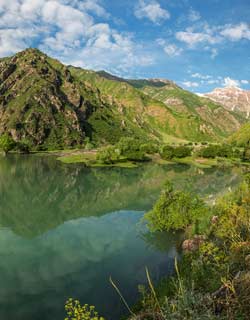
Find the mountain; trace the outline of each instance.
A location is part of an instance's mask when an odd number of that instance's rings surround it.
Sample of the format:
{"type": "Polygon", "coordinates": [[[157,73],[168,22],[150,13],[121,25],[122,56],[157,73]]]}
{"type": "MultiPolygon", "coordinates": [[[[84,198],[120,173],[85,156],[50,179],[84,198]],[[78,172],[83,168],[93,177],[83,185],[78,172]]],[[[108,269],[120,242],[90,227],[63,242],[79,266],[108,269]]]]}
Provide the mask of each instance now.
{"type": "Polygon", "coordinates": [[[90,86],[77,78],[73,77],[69,69],[58,61],[51,58],[36,49],[28,49],[9,58],[0,59],[0,134],[10,133],[16,141],[24,140],[29,141],[32,146],[44,149],[54,149],[59,147],[81,145],[87,136],[101,143],[116,142],[122,135],[129,135],[141,137],[151,136],[155,139],[158,134],[146,123],[144,124],[142,116],[144,105],[141,106],[140,116],[136,122],[123,115],[121,108],[118,104],[114,106],[109,103],[109,97],[104,97],[95,86],[90,86]]]}
{"type": "Polygon", "coordinates": [[[249,118],[250,114],[250,91],[248,90],[244,90],[240,88],[236,87],[226,87],[224,88],[217,88],[211,92],[204,95],[205,96],[216,102],[221,104],[228,110],[241,113],[246,117],[249,118]]]}
{"type": "Polygon", "coordinates": [[[208,99],[202,98],[182,89],[171,81],[159,79],[148,79],[136,80],[124,79],[111,75],[104,71],[96,72],[64,65],[36,49],[27,49],[11,57],[0,59],[0,134],[9,133],[15,141],[27,140],[34,149],[53,149],[83,144],[87,136],[98,145],[117,142],[122,136],[132,136],[147,140],[172,141],[200,141],[204,140],[211,141],[221,140],[237,130],[244,121],[243,117],[234,112],[229,111],[208,99]]]}
{"type": "Polygon", "coordinates": [[[227,110],[220,105],[206,98],[203,98],[184,90],[171,81],[159,79],[142,79],[138,80],[124,79],[109,74],[103,71],[97,72],[71,67],[70,69],[73,75],[91,86],[97,87],[101,93],[109,97],[111,103],[123,106],[125,110],[137,111],[137,115],[141,114],[138,108],[142,102],[146,106],[145,111],[146,115],[151,117],[150,123],[153,128],[159,132],[163,139],[168,140],[170,135],[184,140],[199,141],[205,140],[212,141],[218,140],[229,135],[237,130],[244,121],[243,117],[233,112],[227,110]]]}
{"type": "Polygon", "coordinates": [[[239,147],[243,147],[250,146],[250,123],[246,123],[235,133],[231,136],[229,137],[228,142],[239,147]]]}

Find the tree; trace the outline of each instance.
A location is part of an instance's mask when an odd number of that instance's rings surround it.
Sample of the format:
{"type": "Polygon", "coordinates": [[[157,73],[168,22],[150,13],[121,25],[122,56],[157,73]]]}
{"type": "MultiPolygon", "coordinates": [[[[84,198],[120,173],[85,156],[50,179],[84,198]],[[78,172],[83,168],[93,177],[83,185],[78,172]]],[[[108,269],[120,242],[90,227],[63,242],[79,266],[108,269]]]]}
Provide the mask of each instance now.
{"type": "Polygon", "coordinates": [[[15,141],[7,134],[3,134],[0,138],[0,149],[2,149],[6,155],[9,151],[11,151],[15,146],[15,141]]]}
{"type": "Polygon", "coordinates": [[[30,152],[30,144],[26,141],[19,141],[21,142],[17,142],[16,145],[16,150],[20,152],[21,153],[26,153],[26,154],[30,152]]]}
{"type": "Polygon", "coordinates": [[[116,148],[113,146],[107,146],[109,147],[105,147],[100,150],[97,155],[97,160],[98,160],[103,163],[108,164],[112,164],[118,161],[119,161],[120,157],[120,150],[116,148]]]}
{"type": "Polygon", "coordinates": [[[165,147],[164,145],[160,153],[161,157],[166,160],[171,160],[174,156],[174,147],[167,145],[165,147]]]}
{"type": "Polygon", "coordinates": [[[167,181],[161,194],[158,200],[154,206],[152,211],[145,214],[145,217],[149,224],[149,228],[153,231],[161,231],[178,230],[185,229],[186,227],[199,220],[199,219],[204,213],[207,209],[203,201],[199,197],[195,196],[190,193],[177,190],[175,191],[171,182],[167,181]]]}
{"type": "Polygon", "coordinates": [[[191,156],[192,149],[190,147],[184,146],[180,146],[175,148],[174,149],[174,157],[179,158],[183,158],[191,156]]]}
{"type": "Polygon", "coordinates": [[[139,139],[135,139],[130,137],[122,137],[116,146],[120,151],[121,156],[127,159],[127,160],[142,161],[146,160],[145,153],[142,149],[141,151],[141,142],[139,139]]]}

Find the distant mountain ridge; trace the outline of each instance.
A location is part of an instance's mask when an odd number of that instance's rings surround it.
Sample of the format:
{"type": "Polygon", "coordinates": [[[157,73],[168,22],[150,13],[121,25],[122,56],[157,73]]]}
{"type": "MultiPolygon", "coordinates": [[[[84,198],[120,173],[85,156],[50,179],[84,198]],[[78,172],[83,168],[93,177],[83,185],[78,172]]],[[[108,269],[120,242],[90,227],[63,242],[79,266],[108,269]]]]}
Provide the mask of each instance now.
{"type": "Polygon", "coordinates": [[[217,88],[212,91],[212,92],[204,94],[204,96],[209,98],[214,101],[218,103],[220,103],[227,109],[232,111],[241,113],[245,115],[248,119],[250,116],[250,90],[244,90],[240,88],[236,87],[227,87],[223,88],[217,88]]]}
{"type": "Polygon", "coordinates": [[[9,133],[15,141],[25,140],[31,144],[32,148],[53,149],[81,145],[85,143],[87,137],[97,145],[117,142],[123,136],[131,136],[146,140],[156,140],[164,142],[176,140],[185,141],[215,141],[220,140],[230,135],[237,130],[245,120],[241,115],[227,110],[220,105],[208,99],[199,97],[177,86],[173,81],[158,79],[124,79],[111,75],[104,71],[96,72],[70,66],[66,66],[36,49],[27,49],[11,57],[0,59],[0,134],[9,133]]]}

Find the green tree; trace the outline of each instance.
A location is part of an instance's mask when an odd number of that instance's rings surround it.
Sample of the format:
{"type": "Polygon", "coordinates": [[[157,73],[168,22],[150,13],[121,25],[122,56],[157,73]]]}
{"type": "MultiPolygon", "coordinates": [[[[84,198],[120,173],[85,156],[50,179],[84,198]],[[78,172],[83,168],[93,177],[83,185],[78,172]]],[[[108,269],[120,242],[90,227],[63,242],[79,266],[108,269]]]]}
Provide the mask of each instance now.
{"type": "Polygon", "coordinates": [[[2,149],[6,155],[9,151],[11,151],[15,146],[15,141],[7,134],[3,134],[0,138],[0,149],[2,149]]]}
{"type": "Polygon", "coordinates": [[[112,164],[120,160],[120,150],[118,149],[114,146],[107,146],[109,147],[105,147],[100,150],[97,155],[97,160],[98,160],[103,163],[108,164],[112,164]]]}
{"type": "Polygon", "coordinates": [[[179,190],[175,191],[171,182],[167,181],[161,194],[158,200],[154,206],[153,210],[145,214],[145,218],[149,224],[149,228],[153,231],[164,231],[185,229],[185,228],[198,220],[207,208],[202,200],[197,196],[192,195],[191,193],[180,191],[179,190]]]}
{"type": "Polygon", "coordinates": [[[185,146],[181,146],[174,148],[174,157],[178,158],[182,158],[186,157],[191,156],[192,150],[192,148],[185,146]]]}
{"type": "Polygon", "coordinates": [[[116,146],[120,151],[121,156],[122,156],[128,160],[137,161],[142,161],[146,160],[145,153],[142,149],[141,151],[141,142],[139,139],[135,139],[130,137],[122,137],[116,146]]]}
{"type": "Polygon", "coordinates": [[[160,152],[161,157],[166,160],[171,160],[174,156],[174,147],[167,145],[165,146],[163,146],[161,151],[160,152]]]}

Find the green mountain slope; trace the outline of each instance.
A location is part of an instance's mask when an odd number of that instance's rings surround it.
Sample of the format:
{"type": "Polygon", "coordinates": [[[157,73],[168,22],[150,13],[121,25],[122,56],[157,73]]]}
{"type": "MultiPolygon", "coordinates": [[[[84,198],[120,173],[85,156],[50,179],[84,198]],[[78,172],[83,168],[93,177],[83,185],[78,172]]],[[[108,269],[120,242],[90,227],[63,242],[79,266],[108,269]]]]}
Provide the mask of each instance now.
{"type": "Polygon", "coordinates": [[[133,107],[139,103],[134,98],[140,96],[146,103],[146,114],[153,115],[153,119],[150,124],[157,130],[159,130],[163,138],[171,135],[183,139],[195,141],[199,141],[206,140],[211,141],[220,139],[228,136],[240,128],[241,124],[245,122],[245,118],[227,110],[220,105],[206,98],[204,98],[182,89],[173,82],[168,80],[157,79],[145,80],[147,79],[137,80],[124,79],[111,75],[104,71],[96,72],[85,70],[77,71],[77,76],[83,80],[98,87],[101,93],[111,96],[114,100],[133,107]],[[151,105],[155,104],[153,111],[151,105]],[[144,94],[142,97],[138,91],[144,94]]]}
{"type": "Polygon", "coordinates": [[[250,123],[246,123],[235,133],[231,136],[229,137],[228,142],[233,144],[239,147],[243,147],[250,146],[250,123]]]}
{"type": "Polygon", "coordinates": [[[25,140],[29,142],[33,148],[50,149],[82,145],[87,137],[94,141],[97,145],[116,142],[123,136],[129,136],[164,141],[176,139],[198,141],[206,140],[210,141],[219,140],[236,131],[244,120],[237,115],[208,100],[197,96],[180,88],[171,81],[167,80],[127,80],[109,74],[103,71],[96,72],[73,67],[67,67],[36,49],[28,49],[9,58],[0,59],[0,134],[9,133],[17,141],[25,140]]]}
{"type": "MultiPolygon", "coordinates": [[[[99,143],[114,143],[123,135],[129,135],[142,137],[149,136],[152,130],[141,124],[125,118],[118,106],[109,105],[108,99],[103,97],[95,86],[90,86],[73,76],[68,68],[59,62],[50,58],[36,49],[28,49],[10,58],[2,59],[0,63],[0,135],[7,132],[17,141],[26,140],[34,147],[54,149],[60,147],[81,145],[87,136],[99,143]]],[[[153,131],[151,136],[155,138],[153,131]]]]}

